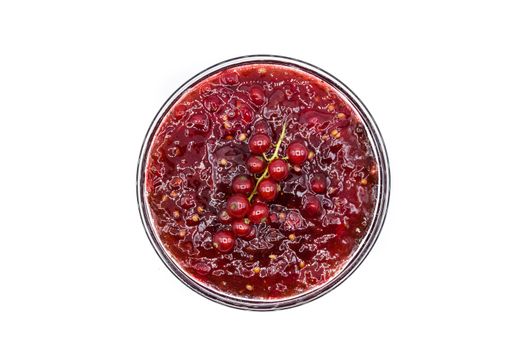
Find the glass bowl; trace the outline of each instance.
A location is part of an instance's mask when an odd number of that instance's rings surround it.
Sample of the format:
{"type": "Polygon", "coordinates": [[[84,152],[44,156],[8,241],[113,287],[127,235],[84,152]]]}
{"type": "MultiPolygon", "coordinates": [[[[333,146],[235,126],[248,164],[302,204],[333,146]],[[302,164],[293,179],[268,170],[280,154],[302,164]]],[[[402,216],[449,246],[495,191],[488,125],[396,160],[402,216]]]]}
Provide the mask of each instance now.
{"type": "Polygon", "coordinates": [[[389,163],[384,143],[378,128],[370,113],[362,102],[349,88],[336,78],[322,69],[302,61],[286,57],[271,55],[254,55],[240,57],[227,60],[212,66],[191,78],[174,92],[164,104],[155,117],[148,130],[141,149],[138,165],[136,186],[138,203],[141,219],[148,237],[158,255],[166,266],[175,276],[192,290],[213,301],[235,308],[260,311],[284,309],[301,305],[318,298],[332,290],[342,283],[359,267],[370,251],[377,239],[383,226],[389,202],[390,182],[389,163]],[[220,71],[232,67],[252,63],[273,63],[293,67],[307,72],[322,79],[336,89],[360,114],[378,164],[378,177],[376,203],[373,217],[360,244],[346,263],[331,279],[320,285],[299,294],[281,299],[250,299],[227,294],[211,288],[197,281],[182,269],[164,248],[156,232],[153,220],[145,194],[145,172],[149,151],[156,132],[170,106],[187,90],[202,80],[220,71]]]}

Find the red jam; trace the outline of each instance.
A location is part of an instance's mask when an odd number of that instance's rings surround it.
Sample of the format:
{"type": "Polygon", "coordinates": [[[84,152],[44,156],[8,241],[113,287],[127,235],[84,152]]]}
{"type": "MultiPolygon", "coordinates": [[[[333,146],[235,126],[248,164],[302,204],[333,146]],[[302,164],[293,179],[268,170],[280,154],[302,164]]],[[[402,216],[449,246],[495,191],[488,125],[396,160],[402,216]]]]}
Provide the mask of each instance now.
{"type": "Polygon", "coordinates": [[[286,298],[307,291],[328,281],[349,261],[367,231],[376,203],[377,181],[377,165],[370,142],[357,110],[330,85],[307,72],[279,64],[247,64],[225,70],[198,83],[176,100],[165,115],[154,137],[147,160],[146,181],[147,199],[159,238],[168,253],[186,273],[208,287],[227,294],[249,298],[270,299],[286,298]]]}

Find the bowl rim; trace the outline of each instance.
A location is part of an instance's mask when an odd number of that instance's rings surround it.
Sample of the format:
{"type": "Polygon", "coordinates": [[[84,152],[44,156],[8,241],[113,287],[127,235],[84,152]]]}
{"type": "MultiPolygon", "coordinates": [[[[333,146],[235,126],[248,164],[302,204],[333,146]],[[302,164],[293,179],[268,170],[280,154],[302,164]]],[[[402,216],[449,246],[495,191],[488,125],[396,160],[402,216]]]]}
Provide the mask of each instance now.
{"type": "Polygon", "coordinates": [[[203,70],[189,79],[172,93],[156,114],[149,127],[142,143],[137,167],[136,184],[137,202],[142,223],[149,240],[159,257],[167,268],[184,284],[192,290],[210,300],[236,309],[263,311],[280,310],[298,306],[314,300],[324,295],[334,289],[347,279],[362,263],[374,245],[383,227],[388,209],[390,193],[390,166],[386,149],[382,136],[372,115],[355,93],[336,77],[316,66],[300,60],[284,56],[263,54],[236,57],[222,61],[203,70]],[[223,70],[236,66],[261,63],[268,64],[278,64],[293,67],[316,76],[330,85],[347,99],[358,111],[361,117],[378,163],[378,169],[377,202],[371,222],[363,240],[344,267],[339,270],[331,279],[318,286],[296,295],[282,299],[249,299],[227,294],[208,287],[194,279],[180,267],[164,248],[155,231],[154,225],[145,195],[145,173],[149,150],[156,132],[170,106],[190,88],[204,79],[223,70]]]}

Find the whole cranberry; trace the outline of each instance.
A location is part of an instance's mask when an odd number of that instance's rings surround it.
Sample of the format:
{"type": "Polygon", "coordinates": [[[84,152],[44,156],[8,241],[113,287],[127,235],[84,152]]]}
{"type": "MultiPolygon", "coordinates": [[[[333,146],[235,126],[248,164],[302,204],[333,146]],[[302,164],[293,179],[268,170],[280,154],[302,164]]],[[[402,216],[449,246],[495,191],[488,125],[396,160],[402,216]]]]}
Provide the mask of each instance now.
{"type": "Polygon", "coordinates": [[[254,174],[258,174],[262,173],[265,169],[266,165],[266,163],[261,157],[257,156],[251,156],[247,159],[246,164],[248,171],[254,174]]]}
{"type": "Polygon", "coordinates": [[[238,83],[239,81],[239,77],[237,73],[235,72],[227,72],[226,74],[225,72],[221,78],[221,79],[224,84],[230,85],[234,85],[238,83]]]}
{"type": "Polygon", "coordinates": [[[261,198],[266,201],[272,201],[276,198],[278,191],[277,185],[276,182],[270,179],[265,179],[260,182],[258,189],[258,193],[261,198]]]}
{"type": "Polygon", "coordinates": [[[289,161],[294,165],[302,165],[307,159],[308,155],[308,151],[306,147],[303,142],[299,141],[294,141],[288,146],[286,151],[289,161]]]}
{"type": "Polygon", "coordinates": [[[316,196],[310,195],[306,196],[303,202],[303,210],[306,215],[312,217],[316,217],[320,215],[322,210],[321,204],[319,200],[316,196]]]}
{"type": "Polygon", "coordinates": [[[277,214],[276,213],[272,213],[270,214],[269,215],[269,222],[272,223],[277,223],[279,220],[279,218],[277,214]]]}
{"type": "Polygon", "coordinates": [[[249,91],[249,97],[250,99],[255,105],[260,106],[265,103],[265,96],[264,91],[260,87],[254,86],[249,91]]]}
{"type": "Polygon", "coordinates": [[[243,237],[247,235],[251,232],[252,228],[252,226],[250,222],[251,221],[246,218],[242,219],[235,219],[232,223],[232,230],[235,235],[243,237]]]}
{"type": "Polygon", "coordinates": [[[252,209],[249,215],[249,218],[251,222],[258,224],[258,223],[265,222],[267,218],[269,213],[269,209],[267,205],[263,203],[255,203],[252,207],[252,209]]]}
{"type": "Polygon", "coordinates": [[[235,239],[232,233],[229,231],[221,230],[223,231],[218,231],[213,237],[213,246],[218,250],[221,252],[225,253],[230,252],[233,248],[235,244],[235,239]]]}
{"type": "Polygon", "coordinates": [[[211,267],[207,264],[203,262],[199,262],[194,265],[193,266],[197,273],[204,276],[205,275],[206,275],[211,271],[211,267]]]}
{"type": "Polygon", "coordinates": [[[218,220],[223,224],[229,224],[232,220],[231,216],[229,215],[227,211],[223,209],[218,214],[218,220]]]}
{"type": "Polygon", "coordinates": [[[253,204],[258,203],[266,203],[261,197],[258,193],[257,196],[256,194],[254,198],[253,196],[252,202],[253,204]]]}
{"type": "Polygon", "coordinates": [[[222,102],[217,96],[213,95],[206,97],[203,102],[204,102],[204,106],[206,109],[207,110],[211,112],[216,112],[220,107],[222,103],[222,102]]]}
{"type": "Polygon", "coordinates": [[[251,228],[248,234],[244,236],[238,236],[245,240],[250,240],[256,237],[256,235],[257,231],[255,226],[253,225],[251,225],[251,228]]]}
{"type": "Polygon", "coordinates": [[[191,193],[186,193],[188,194],[184,194],[180,199],[180,206],[185,209],[188,209],[193,207],[196,205],[195,196],[191,193]]]}
{"type": "Polygon", "coordinates": [[[327,188],[327,182],[325,174],[317,173],[312,176],[312,177],[310,181],[310,186],[313,192],[318,193],[318,194],[325,193],[327,188]]]}
{"type": "Polygon", "coordinates": [[[285,179],[289,174],[288,163],[281,159],[276,159],[272,161],[271,161],[268,168],[270,175],[271,178],[277,181],[280,181],[285,179]]]}
{"type": "Polygon", "coordinates": [[[285,215],[284,222],[284,226],[285,230],[292,230],[294,231],[298,229],[303,225],[303,221],[302,216],[298,212],[292,211],[288,211],[285,215]]]}
{"type": "Polygon", "coordinates": [[[266,152],[270,148],[271,144],[271,140],[269,136],[265,134],[259,134],[254,134],[250,139],[248,144],[250,152],[253,154],[260,155],[266,152]]]}
{"type": "Polygon", "coordinates": [[[189,120],[185,123],[188,128],[193,128],[195,129],[202,130],[206,129],[207,125],[207,118],[202,114],[196,114],[192,116],[191,116],[189,120]]]}
{"type": "Polygon", "coordinates": [[[233,194],[227,201],[226,205],[226,209],[229,215],[233,218],[241,218],[245,217],[248,213],[250,209],[250,204],[248,200],[245,195],[237,194],[233,194]]]}
{"type": "Polygon", "coordinates": [[[334,231],[337,236],[342,237],[346,235],[349,231],[347,227],[343,224],[342,223],[337,225],[336,226],[334,231]]]}
{"type": "Polygon", "coordinates": [[[270,133],[270,128],[268,124],[265,120],[259,120],[254,124],[254,128],[253,130],[254,134],[257,133],[259,133],[269,135],[270,133]]]}
{"type": "Polygon", "coordinates": [[[251,122],[253,118],[253,114],[249,107],[248,106],[244,104],[237,108],[236,112],[236,116],[240,117],[245,123],[249,123],[251,122]]]}
{"type": "Polygon", "coordinates": [[[186,112],[186,108],[184,105],[180,104],[178,105],[176,105],[175,108],[171,111],[172,115],[174,115],[177,120],[181,119],[184,115],[186,112]]]}
{"type": "Polygon", "coordinates": [[[232,181],[232,192],[248,195],[253,191],[254,187],[254,182],[251,177],[249,177],[245,175],[237,175],[232,181]]]}

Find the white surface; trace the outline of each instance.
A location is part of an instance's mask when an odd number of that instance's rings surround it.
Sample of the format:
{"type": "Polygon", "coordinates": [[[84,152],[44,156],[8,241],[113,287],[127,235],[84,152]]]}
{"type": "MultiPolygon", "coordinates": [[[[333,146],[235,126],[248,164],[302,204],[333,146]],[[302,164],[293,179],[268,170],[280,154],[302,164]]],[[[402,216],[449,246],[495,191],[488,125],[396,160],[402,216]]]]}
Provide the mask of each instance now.
{"type": "Polygon", "coordinates": [[[525,267],[524,192],[524,20],[520,2],[440,1],[433,5],[407,1],[350,3],[326,1],[296,4],[280,1],[228,3],[224,1],[201,3],[196,1],[153,3],[94,1],[86,2],[14,2],[0,4],[0,150],[2,160],[0,206],[0,349],[179,349],[210,348],[275,349],[279,348],[358,349],[524,349],[525,267]],[[171,275],[154,253],[140,222],[134,193],[136,162],[145,131],[161,104],[182,82],[206,67],[224,59],[252,53],[273,53],[299,58],[326,69],[348,84],[371,110],[383,134],[390,155],[393,184],[390,211],[382,234],[369,257],[355,274],[339,288],[313,303],[291,310],[269,313],[243,312],[215,304],[191,292],[171,275]]]}

